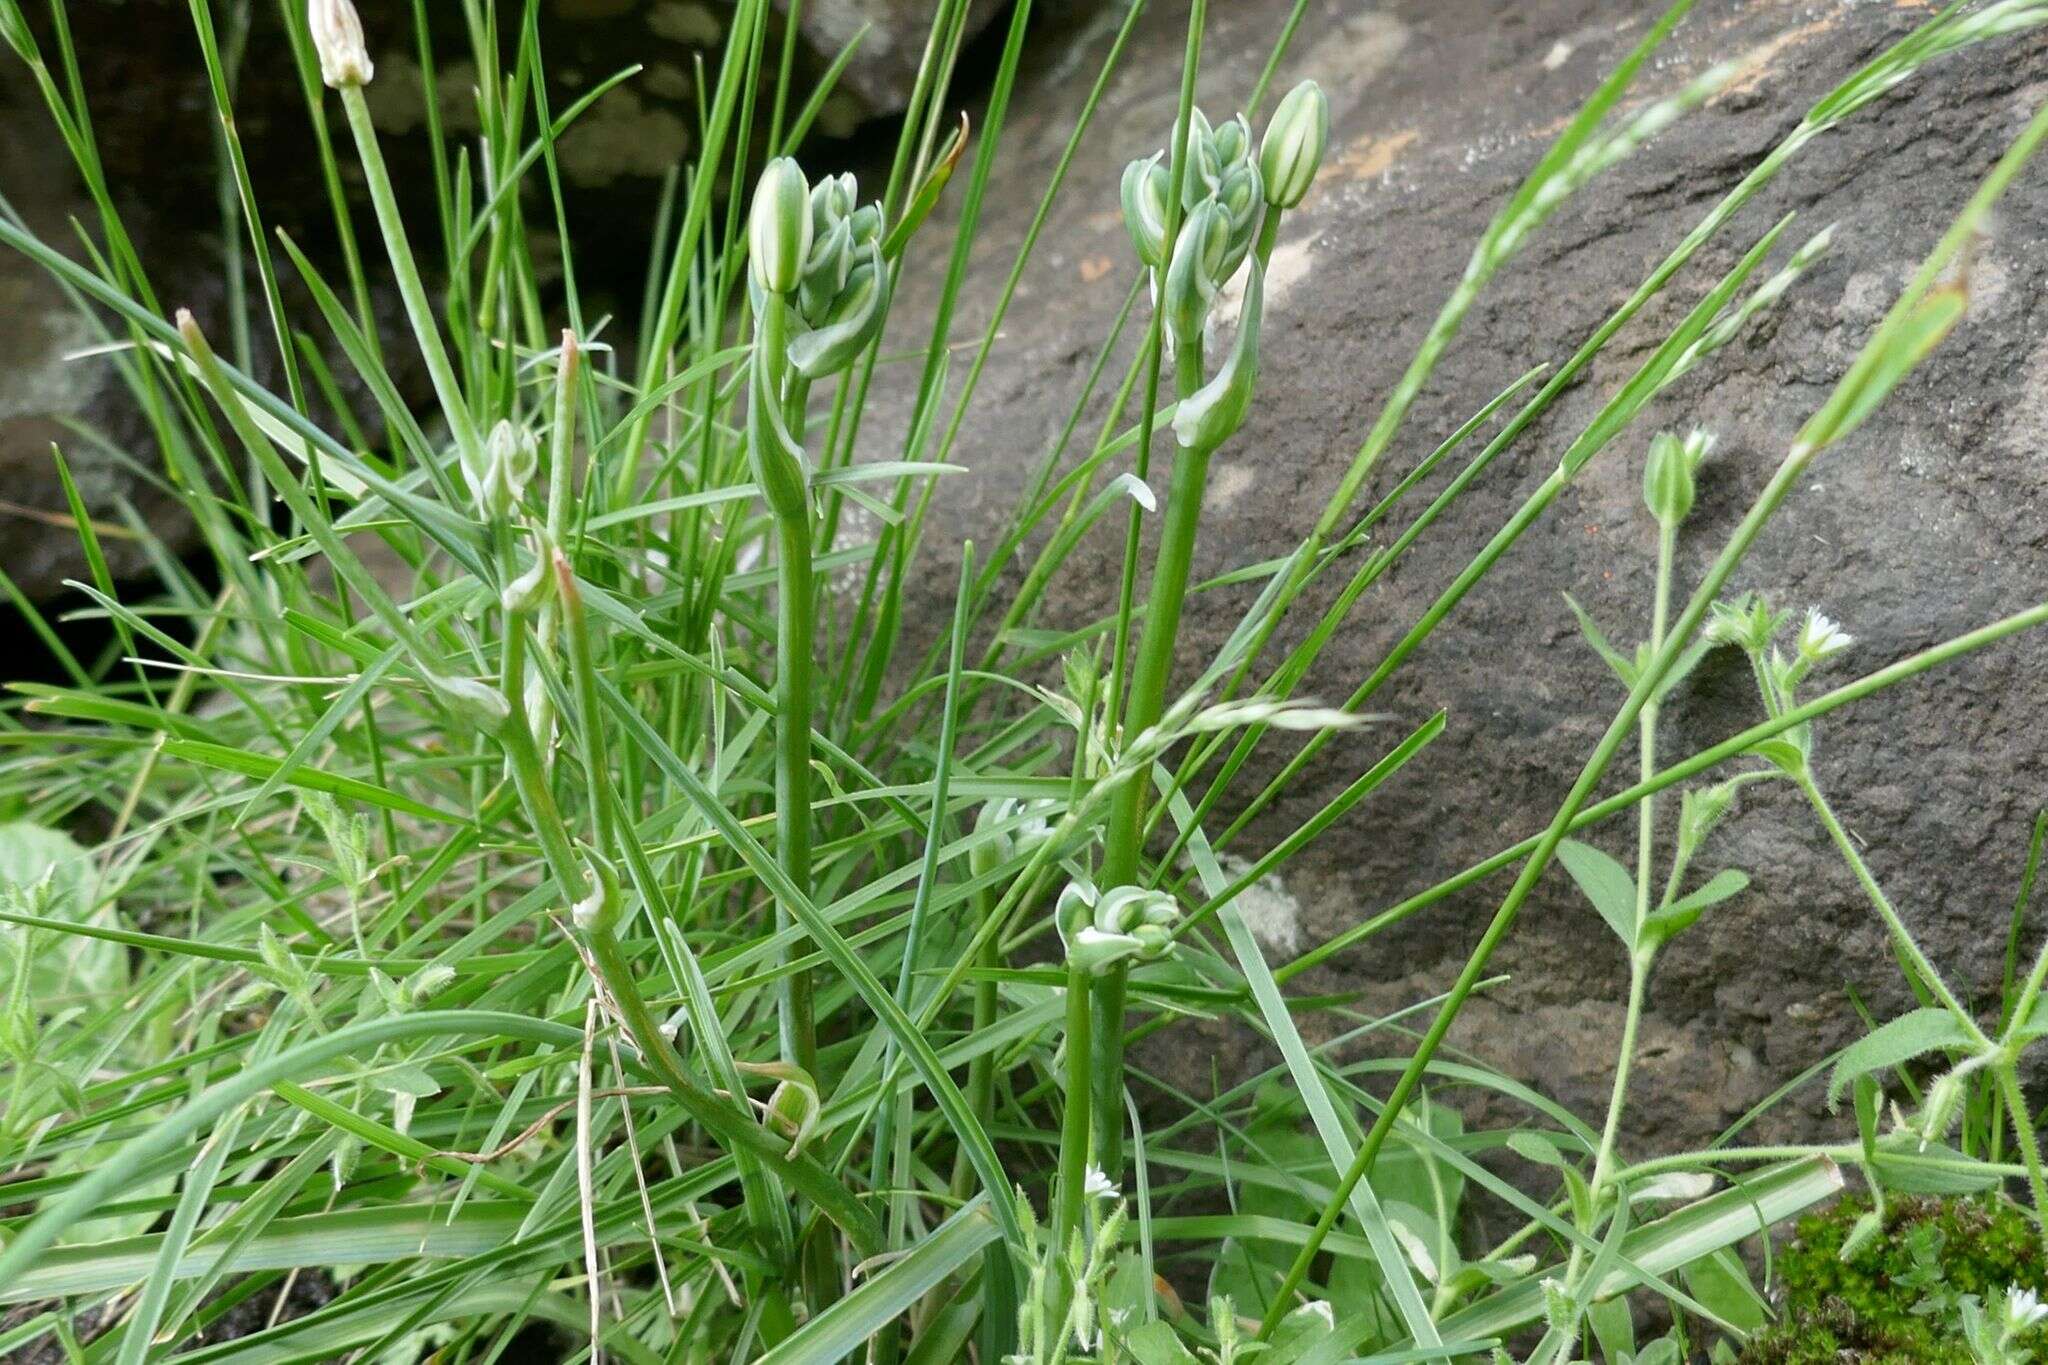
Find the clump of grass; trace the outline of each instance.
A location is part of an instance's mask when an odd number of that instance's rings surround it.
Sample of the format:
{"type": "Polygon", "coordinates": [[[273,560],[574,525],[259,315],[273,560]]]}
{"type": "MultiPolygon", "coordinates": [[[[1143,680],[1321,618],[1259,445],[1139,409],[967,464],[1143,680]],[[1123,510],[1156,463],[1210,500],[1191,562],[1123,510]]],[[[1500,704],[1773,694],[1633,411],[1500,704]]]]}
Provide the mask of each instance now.
{"type": "Polygon", "coordinates": [[[0,213],[0,236],[69,290],[151,422],[165,478],[200,528],[215,578],[162,555],[154,589],[116,584],[73,491],[87,563],[77,609],[112,624],[118,650],[82,660],[32,607],[70,682],[20,686],[0,719],[5,973],[0,1302],[39,1304],[0,1351],[95,1329],[94,1360],[497,1359],[539,1324],[576,1360],[1110,1363],[1459,1359],[1673,1361],[1710,1341],[1723,1356],[1766,1317],[1737,1249],[1837,1194],[1852,1168],[1874,1196],[1839,1251],[1871,1249],[1885,1192],[2029,1187],[2035,1236],[2048,1191],[2020,1061],[2042,1034],[2048,955],[2020,961],[2020,899],[1997,1027],[1966,1011],[1828,808],[1811,735],[1830,712],[2048,620],[2028,610],[1802,699],[1844,634],[1727,591],[1795,482],[1854,432],[1963,317],[1969,280],[1953,268],[2048,131],[2038,114],[1966,204],[1698,582],[1674,571],[1707,438],[1637,435],[1638,417],[1795,289],[1830,237],[1757,230],[1715,280],[1686,269],[1806,147],[1947,52],[2048,21],[2048,6],[2016,0],[1943,10],[1826,94],[1575,349],[1528,372],[1383,488],[1380,467],[1475,301],[1567,198],[1712,98],[1724,71],[1622,112],[1686,3],[1653,24],[1505,202],[1313,525],[1287,556],[1230,571],[1258,596],[1199,677],[1173,675],[1209,463],[1257,401],[1263,267],[1325,150],[1328,108],[1307,83],[1264,108],[1296,24],[1289,22],[1243,114],[1208,116],[1196,102],[1206,7],[1193,5],[1175,123],[1121,187],[1134,249],[1128,302],[991,550],[927,546],[923,524],[1016,286],[1144,7],[1128,8],[962,378],[952,330],[1031,15],[1015,7],[979,128],[949,115],[968,3],[943,0],[880,194],[793,160],[831,82],[798,100],[764,0],[742,0],[656,226],[642,313],[629,324],[588,311],[569,234],[557,284],[536,269],[536,234],[564,228],[555,143],[626,71],[555,112],[533,11],[467,0],[480,137],[433,164],[438,222],[401,212],[362,89],[377,77],[348,0],[283,6],[348,278],[264,229],[231,112],[235,73],[205,0],[192,6],[218,114],[227,235],[261,283],[260,317],[212,333],[157,296],[101,174],[61,1],[41,29],[0,0],[0,30],[42,92],[98,213],[89,251],[73,261],[0,213]],[[1454,722],[1428,716],[1270,849],[1246,847],[1247,830],[1595,460],[1645,450],[1646,543],[1658,567],[1634,648],[1581,617],[1623,691],[1612,721],[1544,830],[1275,966],[1236,901],[1330,829],[1371,819],[1370,797],[1454,722]],[[1745,785],[1791,780],[1865,889],[1925,1005],[1830,1060],[1855,1121],[1835,1143],[1624,1152],[1637,1028],[1660,962],[1745,883],[1702,862],[1745,785]],[[1440,1046],[1550,862],[1561,861],[1626,950],[1628,1009],[1599,1126],[1440,1046]],[[1310,666],[1385,574],[1661,293],[1690,300],[1528,498],[1339,706],[1297,695],[1310,666]],[[1517,875],[1451,988],[1387,1019],[1286,989],[1304,971],[1508,868],[1517,875]],[[1281,1062],[1220,1096],[1192,1097],[1131,1064],[1127,1045],[1195,1018],[1218,1018],[1271,1044],[1281,1062]],[[1670,762],[1659,715],[1674,684],[1713,646],[1747,652],[1765,719],[1721,744],[1670,762]],[[1060,621],[1046,604],[1067,555],[1124,512],[1119,607],[1104,621],[1060,621]],[[906,369],[885,369],[880,339],[904,271],[944,270],[927,340],[906,369]],[[923,660],[901,656],[905,582],[956,571],[954,619],[923,660]],[[325,1306],[211,1346],[208,1328],[318,1272],[340,1283],[325,1306]],[[903,383],[913,416],[879,458],[864,423],[874,385],[903,383]],[[1479,1092],[1526,1115],[1507,1131],[1467,1132],[1457,1105],[1479,1092]],[[408,409],[385,357],[415,349],[435,397],[408,409]],[[1350,1061],[1350,1042],[1403,1029],[1431,1017],[1392,1063],[1350,1061]],[[1633,811],[1633,867],[1576,836],[1633,811]],[[1243,785],[1273,732],[1308,736],[1257,791],[1243,785]],[[378,335],[370,285],[389,281],[411,338],[378,335]],[[1280,624],[1333,583],[1331,606],[1275,658],[1280,624]],[[1684,1326],[1638,1343],[1634,1307],[1658,1302],[1684,1326]],[[1212,336],[1216,299],[1243,273],[1235,334],[1212,336]],[[339,187],[359,173],[376,232],[360,234],[339,187]],[[1480,1245],[1473,1201],[1509,1212],[1514,1230],[1480,1245]],[[1914,1112],[1883,1123],[1884,1089],[1899,1072],[1914,1112]],[[1591,798],[1632,744],[1634,785],[1591,798]],[[368,400],[325,422],[344,371],[368,400]],[[263,346],[278,357],[282,394],[252,378],[263,346]],[[1681,819],[1666,844],[1655,806],[1674,791],[1681,819]],[[1164,499],[1148,484],[1171,432],[1164,499]],[[1080,416],[1114,393],[1092,439],[1080,416]],[[285,309],[288,270],[312,307],[285,309]]]}

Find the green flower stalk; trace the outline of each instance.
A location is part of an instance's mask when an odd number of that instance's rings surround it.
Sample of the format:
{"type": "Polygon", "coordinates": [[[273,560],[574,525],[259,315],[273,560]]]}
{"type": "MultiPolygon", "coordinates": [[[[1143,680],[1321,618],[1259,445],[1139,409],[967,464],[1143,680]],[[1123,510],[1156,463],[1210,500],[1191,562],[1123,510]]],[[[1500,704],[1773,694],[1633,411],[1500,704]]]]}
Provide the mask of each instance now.
{"type": "MultiPolygon", "coordinates": [[[[803,416],[811,383],[848,370],[881,333],[889,301],[888,274],[882,254],[883,218],[875,205],[856,207],[857,185],[852,175],[827,178],[813,189],[794,160],[779,157],[766,167],[756,189],[749,217],[750,297],[756,320],[748,404],[747,445],[752,472],[775,521],[777,542],[776,817],[778,860],[795,885],[808,894],[811,888],[811,744],[815,623],[811,465],[802,446],[803,416]]],[[[790,972],[781,987],[780,1025],[783,1059],[810,1075],[818,1074],[811,983],[807,972],[790,972]]]]}
{"type": "MultiPolygon", "coordinates": [[[[1248,125],[1239,117],[1215,129],[1196,110],[1189,129],[1183,196],[1188,211],[1163,269],[1148,254],[1163,232],[1153,226],[1170,188],[1156,158],[1135,163],[1126,171],[1123,198],[1127,228],[1153,275],[1166,333],[1172,344],[1179,401],[1174,422],[1176,451],[1141,636],[1119,733],[1137,737],[1158,723],[1165,709],[1175,643],[1188,587],[1210,459],[1246,421],[1258,378],[1265,270],[1285,206],[1275,201],[1248,125]],[[1203,344],[1209,320],[1221,291],[1250,257],[1249,276],[1231,354],[1212,380],[1204,375],[1203,344]]],[[[1092,1019],[1104,1053],[1092,1070],[1101,1124],[1093,1139],[1099,1164],[1112,1181],[1122,1174],[1122,1125],[1111,1118],[1121,1112],[1123,1020],[1128,960],[1112,960],[1093,987],[1092,1019]]],[[[1111,798],[1100,883],[1111,893],[1137,882],[1151,782],[1143,774],[1119,787],[1111,798]]],[[[1273,167],[1295,180],[1313,176],[1327,132],[1320,92],[1310,85],[1290,96],[1264,138],[1275,148],[1273,167]],[[1309,127],[1282,126],[1283,117],[1309,127]]],[[[1295,204],[1307,188],[1287,185],[1295,204]]]]}

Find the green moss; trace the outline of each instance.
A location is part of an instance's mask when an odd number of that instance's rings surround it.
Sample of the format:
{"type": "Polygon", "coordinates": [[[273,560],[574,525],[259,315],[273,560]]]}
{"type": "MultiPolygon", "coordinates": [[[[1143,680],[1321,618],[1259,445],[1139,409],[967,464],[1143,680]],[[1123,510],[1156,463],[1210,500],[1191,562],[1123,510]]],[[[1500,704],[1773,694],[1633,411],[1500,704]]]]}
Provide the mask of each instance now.
{"type": "MultiPolygon", "coordinates": [[[[1846,1264],[1839,1253],[1849,1230],[1870,1204],[1852,1197],[1802,1220],[1774,1266],[1783,1301],[1778,1324],[1754,1338],[1739,1358],[1742,1365],[1973,1365],[1961,1336],[1956,1303],[1963,1295],[1974,1295],[1994,1313],[2009,1286],[2048,1291],[2048,1266],[2043,1263],[2038,1233],[2021,1211],[2004,1199],[1896,1197],[1888,1201],[1885,1233],[1846,1264]]],[[[2042,1359],[2047,1338],[2036,1329],[2033,1358],[2042,1359]]]]}

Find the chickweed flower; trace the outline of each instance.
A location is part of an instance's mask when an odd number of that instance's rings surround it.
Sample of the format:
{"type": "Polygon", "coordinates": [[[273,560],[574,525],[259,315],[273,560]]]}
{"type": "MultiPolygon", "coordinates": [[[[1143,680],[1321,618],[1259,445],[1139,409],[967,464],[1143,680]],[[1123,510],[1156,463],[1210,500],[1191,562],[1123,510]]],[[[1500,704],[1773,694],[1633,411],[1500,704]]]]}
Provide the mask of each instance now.
{"type": "Polygon", "coordinates": [[[2037,1292],[2015,1285],[2008,1288],[2005,1302],[2006,1332],[2015,1338],[2048,1318],[2048,1304],[2042,1304],[2037,1292]]]}
{"type": "Polygon", "coordinates": [[[1797,642],[1797,649],[1801,657],[1810,663],[1817,663],[1850,647],[1854,642],[1854,637],[1843,631],[1837,623],[1816,608],[1810,608],[1805,616],[1797,642]]]}
{"type": "Polygon", "coordinates": [[[809,185],[794,159],[783,157],[770,161],[756,187],[749,220],[750,271],[754,284],[765,292],[784,295],[797,287],[811,250],[813,229],[809,185]]]}
{"type": "Polygon", "coordinates": [[[324,83],[336,90],[366,85],[374,76],[374,65],[367,51],[359,16],[352,0],[309,0],[307,11],[308,26],[318,58],[324,83]]]}
{"type": "Polygon", "coordinates": [[[1304,199],[1319,169],[1327,147],[1329,124],[1328,99],[1315,81],[1305,80],[1292,89],[1279,105],[1263,136],[1258,160],[1267,204],[1284,209],[1294,208],[1304,199]]]}

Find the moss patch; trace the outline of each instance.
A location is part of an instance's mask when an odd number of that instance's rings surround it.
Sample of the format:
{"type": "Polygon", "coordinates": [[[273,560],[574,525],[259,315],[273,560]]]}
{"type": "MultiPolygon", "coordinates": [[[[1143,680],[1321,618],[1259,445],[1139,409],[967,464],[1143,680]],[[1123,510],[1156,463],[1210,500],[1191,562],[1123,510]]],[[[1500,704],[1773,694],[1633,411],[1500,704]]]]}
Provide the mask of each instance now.
{"type": "MultiPolygon", "coordinates": [[[[1838,1253],[1849,1230],[1870,1204],[1854,1197],[1801,1220],[1775,1266],[1784,1302],[1777,1325],[1754,1338],[1739,1358],[1741,1365],[1973,1365],[1961,1335],[1956,1301],[1974,1294],[1991,1314],[1999,1313],[2008,1286],[2048,1291],[2048,1275],[2037,1230],[2020,1210],[2002,1198],[1894,1198],[1888,1201],[1885,1234],[1845,1264],[1838,1253]]],[[[2048,1360],[2048,1334],[2038,1328],[2028,1339],[2035,1360],[2048,1360]]]]}

